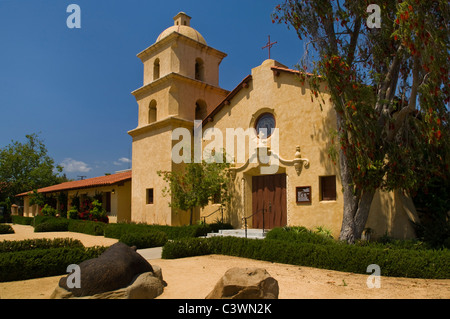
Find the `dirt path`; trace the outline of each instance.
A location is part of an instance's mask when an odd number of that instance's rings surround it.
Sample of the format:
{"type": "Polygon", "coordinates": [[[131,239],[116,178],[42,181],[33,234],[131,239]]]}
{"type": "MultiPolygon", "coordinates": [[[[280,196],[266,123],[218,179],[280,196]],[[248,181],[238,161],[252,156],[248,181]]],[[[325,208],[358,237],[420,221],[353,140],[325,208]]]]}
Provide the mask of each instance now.
{"type": "Polygon", "coordinates": [[[100,246],[109,246],[117,242],[117,239],[110,238],[106,238],[102,236],[94,236],[86,234],[73,232],[39,232],[35,233],[32,226],[25,225],[11,224],[15,232],[14,234],[0,234],[0,241],[7,240],[19,240],[39,238],[72,238],[80,240],[84,245],[85,247],[100,246]]]}
{"type": "MultiPolygon", "coordinates": [[[[166,260],[162,259],[148,260],[152,264],[159,265],[162,269],[164,279],[168,285],[159,299],[203,299],[212,289],[221,276],[231,267],[259,267],[264,268],[278,281],[280,290],[279,299],[330,298],[334,299],[385,298],[394,299],[398,298],[407,299],[418,298],[435,299],[439,298],[450,299],[450,280],[413,279],[407,278],[381,277],[381,287],[369,289],[367,285],[368,275],[355,274],[328,270],[274,263],[220,255],[210,255],[178,259],[166,260]]],[[[43,299],[48,298],[58,283],[60,276],[13,282],[0,283],[0,298],[5,299],[11,298],[16,299],[43,299]]],[[[101,237],[75,233],[63,232],[65,233],[41,233],[47,236],[66,237],[72,237],[80,239],[87,246],[104,244],[109,246],[117,241],[101,237]]],[[[17,234],[11,235],[0,235],[0,241],[4,239],[12,240],[9,237],[16,236],[13,240],[20,240],[30,232],[20,232],[29,226],[14,225],[17,234]]]]}

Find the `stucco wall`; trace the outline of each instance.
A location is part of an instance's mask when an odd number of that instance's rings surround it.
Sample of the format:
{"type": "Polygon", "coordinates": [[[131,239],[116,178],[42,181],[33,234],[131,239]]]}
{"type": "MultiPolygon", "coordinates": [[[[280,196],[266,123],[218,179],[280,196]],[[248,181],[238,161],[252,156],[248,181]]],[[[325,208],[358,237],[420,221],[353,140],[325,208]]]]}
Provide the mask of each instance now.
{"type": "MultiPolygon", "coordinates": [[[[312,101],[308,83],[302,84],[295,74],[282,71],[276,76],[270,67],[278,65],[276,61],[266,60],[262,65],[252,69],[252,79],[247,88],[241,89],[228,106],[224,106],[214,117],[214,121],[204,125],[203,130],[213,127],[223,132],[223,144],[226,149],[226,128],[253,128],[259,115],[265,112],[274,114],[279,132],[279,148],[278,153],[285,161],[294,159],[297,145],[301,150],[301,157],[309,160],[309,167],[303,167],[299,174],[293,165],[280,163],[278,173],[286,173],[287,211],[287,225],[311,228],[322,226],[332,231],[333,237],[338,238],[342,223],[343,206],[342,185],[340,180],[339,167],[329,158],[327,150],[331,142],[330,132],[336,129],[336,117],[328,96],[324,93],[324,102],[321,108],[316,97],[312,101]],[[320,176],[336,175],[336,200],[320,200],[320,176]],[[295,189],[301,186],[311,186],[311,204],[296,204],[295,189]]],[[[404,238],[412,237],[414,233],[403,208],[393,193],[377,193],[373,202],[367,227],[373,228],[375,235],[383,235],[386,231],[389,236],[404,238]]],[[[242,227],[242,217],[252,215],[252,176],[261,174],[259,164],[252,164],[237,170],[234,180],[233,199],[226,215],[235,227],[242,227]]],[[[211,205],[202,210],[201,216],[206,216],[216,208],[211,205]]],[[[274,150],[272,136],[267,143],[274,150]]],[[[203,142],[204,148],[211,143],[212,139],[203,142]]],[[[247,143],[245,159],[249,158],[247,143]]],[[[236,163],[234,167],[240,167],[244,163],[236,163]]],[[[235,148],[235,159],[237,160],[237,148],[235,148]]],[[[208,220],[217,219],[216,214],[208,220]]]]}

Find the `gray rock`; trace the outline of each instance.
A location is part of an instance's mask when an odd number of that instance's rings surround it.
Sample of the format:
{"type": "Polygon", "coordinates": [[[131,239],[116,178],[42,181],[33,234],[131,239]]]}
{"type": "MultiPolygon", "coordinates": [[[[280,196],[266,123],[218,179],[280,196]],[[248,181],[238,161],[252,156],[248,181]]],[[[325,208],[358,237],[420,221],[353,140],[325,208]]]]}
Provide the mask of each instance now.
{"type": "Polygon", "coordinates": [[[110,247],[101,255],[97,258],[87,260],[79,264],[80,270],[81,288],[69,288],[67,285],[67,279],[69,275],[62,278],[59,283],[60,287],[72,293],[76,297],[91,296],[96,294],[108,292],[129,286],[136,277],[141,274],[147,272],[152,272],[153,268],[141,255],[136,252],[135,247],[132,248],[123,243],[119,242],[110,247]]]}
{"type": "Polygon", "coordinates": [[[127,299],[153,299],[163,293],[164,287],[163,281],[156,277],[154,273],[148,272],[149,273],[144,273],[138,276],[134,282],[130,286],[126,288],[127,294],[127,299]]]}
{"type": "Polygon", "coordinates": [[[230,268],[217,283],[212,291],[208,295],[205,299],[278,299],[279,289],[277,280],[270,276],[268,272],[264,269],[258,268],[230,268]]]}

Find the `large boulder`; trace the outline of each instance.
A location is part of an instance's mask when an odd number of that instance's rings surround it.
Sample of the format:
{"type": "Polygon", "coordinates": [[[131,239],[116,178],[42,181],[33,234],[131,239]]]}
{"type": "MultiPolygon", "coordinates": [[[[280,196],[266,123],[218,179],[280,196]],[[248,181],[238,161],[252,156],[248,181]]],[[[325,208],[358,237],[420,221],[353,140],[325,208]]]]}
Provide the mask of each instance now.
{"type": "Polygon", "coordinates": [[[205,299],[278,299],[279,290],[278,283],[265,269],[257,268],[230,268],[217,283],[212,291],[208,295],[205,299]]]}
{"type": "Polygon", "coordinates": [[[79,264],[80,270],[80,288],[69,288],[67,284],[67,279],[69,275],[60,279],[59,286],[76,297],[91,296],[97,294],[117,290],[129,286],[136,278],[140,274],[149,272],[153,272],[153,268],[141,255],[137,253],[135,248],[132,248],[123,243],[119,242],[110,247],[101,255],[97,258],[87,260],[79,264]]]}

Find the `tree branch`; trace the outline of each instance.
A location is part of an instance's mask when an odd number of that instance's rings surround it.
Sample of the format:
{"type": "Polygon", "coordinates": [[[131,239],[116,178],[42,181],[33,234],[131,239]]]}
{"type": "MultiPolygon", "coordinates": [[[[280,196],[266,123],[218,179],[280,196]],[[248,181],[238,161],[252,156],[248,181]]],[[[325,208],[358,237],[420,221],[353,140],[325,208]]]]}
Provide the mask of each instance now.
{"type": "MultiPolygon", "coordinates": [[[[397,81],[399,69],[400,61],[400,54],[402,53],[403,47],[401,44],[398,48],[394,58],[389,68],[389,70],[378,94],[378,98],[375,106],[375,110],[379,115],[383,109],[385,105],[384,100],[386,99],[386,95],[388,88],[392,86],[392,81],[397,81]]],[[[384,126],[384,123],[381,124],[384,126]]]]}
{"type": "Polygon", "coordinates": [[[412,72],[413,80],[410,97],[408,104],[408,106],[402,109],[394,115],[394,129],[390,130],[388,136],[388,141],[392,141],[399,129],[403,126],[408,115],[416,110],[416,103],[419,85],[420,83],[420,60],[418,56],[415,56],[414,59],[412,72]]]}
{"type": "Polygon", "coordinates": [[[359,15],[356,17],[354,29],[351,35],[348,54],[347,58],[347,62],[350,66],[353,63],[354,59],[355,52],[362,23],[361,19],[359,15]]]}

